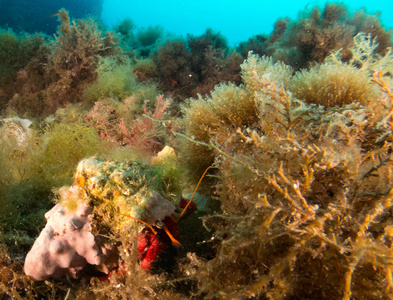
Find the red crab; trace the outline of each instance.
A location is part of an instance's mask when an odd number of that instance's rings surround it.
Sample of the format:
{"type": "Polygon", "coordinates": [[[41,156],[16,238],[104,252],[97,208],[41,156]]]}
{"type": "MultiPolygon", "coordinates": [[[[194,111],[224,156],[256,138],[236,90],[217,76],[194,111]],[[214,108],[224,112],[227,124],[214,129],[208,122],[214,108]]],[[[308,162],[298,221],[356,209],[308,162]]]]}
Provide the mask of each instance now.
{"type": "MultiPolygon", "coordinates": [[[[156,226],[152,227],[145,227],[142,231],[137,240],[138,259],[142,268],[145,269],[151,269],[152,265],[168,247],[173,246],[178,247],[182,246],[177,240],[179,236],[178,222],[180,218],[176,221],[172,216],[166,216],[161,222],[157,222],[156,226]]],[[[196,204],[191,202],[192,198],[188,201],[182,198],[179,204],[180,208],[184,208],[181,217],[184,213],[184,218],[197,210],[196,204]]]]}
{"type": "MultiPolygon", "coordinates": [[[[212,167],[208,167],[201,177],[196,187],[192,196],[188,201],[182,198],[179,204],[179,208],[184,208],[176,221],[171,215],[166,217],[161,221],[152,226],[140,220],[138,220],[147,226],[142,230],[137,239],[138,260],[142,268],[142,269],[151,270],[154,262],[158,261],[161,254],[165,252],[171,246],[179,247],[182,245],[177,240],[179,237],[179,232],[178,223],[180,219],[188,216],[197,210],[197,205],[192,201],[202,180],[208,171],[212,167]]],[[[120,275],[125,275],[124,264],[115,271],[120,275]]],[[[112,272],[105,276],[98,278],[101,280],[107,280],[112,276],[112,272]]]]}

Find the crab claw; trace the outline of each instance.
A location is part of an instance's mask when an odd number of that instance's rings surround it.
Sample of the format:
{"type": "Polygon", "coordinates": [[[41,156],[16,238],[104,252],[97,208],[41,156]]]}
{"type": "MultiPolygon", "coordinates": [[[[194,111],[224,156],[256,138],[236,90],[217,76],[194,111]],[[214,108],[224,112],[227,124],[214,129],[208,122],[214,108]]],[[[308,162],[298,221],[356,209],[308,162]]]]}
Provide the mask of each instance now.
{"type": "Polygon", "coordinates": [[[164,226],[156,227],[155,226],[156,234],[153,233],[151,229],[147,227],[143,229],[141,233],[138,237],[137,245],[138,255],[138,259],[142,268],[150,270],[152,267],[153,263],[159,260],[160,256],[168,247],[172,246],[181,246],[181,244],[176,240],[179,235],[178,227],[176,221],[171,217],[166,217],[162,222],[164,226]]]}

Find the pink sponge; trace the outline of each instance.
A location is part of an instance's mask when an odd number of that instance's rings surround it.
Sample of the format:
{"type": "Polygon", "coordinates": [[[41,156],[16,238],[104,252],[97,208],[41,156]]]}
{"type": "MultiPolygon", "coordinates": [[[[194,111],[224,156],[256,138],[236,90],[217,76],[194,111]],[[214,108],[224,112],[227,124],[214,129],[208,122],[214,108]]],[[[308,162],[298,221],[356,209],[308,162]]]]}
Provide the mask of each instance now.
{"type": "Polygon", "coordinates": [[[58,204],[45,214],[47,220],[47,224],[35,242],[32,248],[26,257],[24,269],[26,274],[35,280],[45,280],[51,277],[56,278],[68,274],[75,277],[77,272],[81,270],[87,263],[94,265],[100,264],[102,259],[102,253],[96,243],[94,236],[91,232],[91,209],[88,205],[80,204],[75,212],[69,212],[60,205],[62,204],[58,204]]]}

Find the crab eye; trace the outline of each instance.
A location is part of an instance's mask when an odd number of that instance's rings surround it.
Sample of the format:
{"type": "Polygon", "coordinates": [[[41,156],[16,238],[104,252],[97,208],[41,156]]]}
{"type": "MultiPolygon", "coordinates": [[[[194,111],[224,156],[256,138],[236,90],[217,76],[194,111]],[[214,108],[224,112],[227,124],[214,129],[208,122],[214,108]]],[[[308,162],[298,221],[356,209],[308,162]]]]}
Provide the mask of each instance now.
{"type": "Polygon", "coordinates": [[[159,229],[162,229],[165,225],[163,222],[159,221],[157,221],[155,226],[159,229]]]}

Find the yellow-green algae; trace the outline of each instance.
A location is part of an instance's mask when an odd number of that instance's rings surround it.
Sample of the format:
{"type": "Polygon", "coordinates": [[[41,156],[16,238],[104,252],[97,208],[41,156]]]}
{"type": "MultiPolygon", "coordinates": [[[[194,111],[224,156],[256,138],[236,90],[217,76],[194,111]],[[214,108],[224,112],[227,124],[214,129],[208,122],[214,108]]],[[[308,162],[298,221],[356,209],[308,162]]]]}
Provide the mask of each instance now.
{"type": "Polygon", "coordinates": [[[71,210],[78,206],[78,202],[87,204],[93,207],[93,213],[96,219],[100,220],[97,225],[99,227],[105,227],[115,234],[124,231],[136,218],[153,225],[164,218],[173,214],[175,209],[173,204],[158,193],[156,189],[158,186],[155,174],[151,167],[135,161],[127,161],[123,162],[103,160],[93,157],[83,160],[79,163],[74,178],[74,183],[72,188],[63,187],[60,191],[60,202],[71,210]]]}

